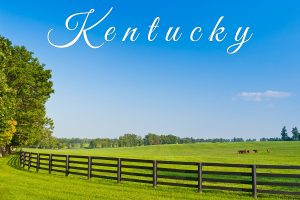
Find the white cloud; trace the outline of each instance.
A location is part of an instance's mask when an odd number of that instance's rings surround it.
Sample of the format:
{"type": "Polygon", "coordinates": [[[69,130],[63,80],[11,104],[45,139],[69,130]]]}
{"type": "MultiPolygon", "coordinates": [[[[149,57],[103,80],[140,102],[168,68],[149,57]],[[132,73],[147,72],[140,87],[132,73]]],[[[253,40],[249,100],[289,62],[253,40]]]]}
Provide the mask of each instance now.
{"type": "Polygon", "coordinates": [[[268,90],[264,92],[242,92],[238,94],[238,97],[244,100],[249,101],[261,102],[262,101],[276,99],[282,98],[286,98],[291,96],[291,93],[287,92],[278,91],[268,90]]]}

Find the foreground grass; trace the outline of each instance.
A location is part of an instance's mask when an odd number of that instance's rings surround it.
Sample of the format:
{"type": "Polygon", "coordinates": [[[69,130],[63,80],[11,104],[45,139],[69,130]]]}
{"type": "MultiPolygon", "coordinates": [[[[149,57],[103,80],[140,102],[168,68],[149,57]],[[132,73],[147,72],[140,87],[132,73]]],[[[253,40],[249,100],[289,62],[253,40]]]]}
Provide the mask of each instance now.
{"type": "MultiPolygon", "coordinates": [[[[39,200],[56,199],[54,200],[81,199],[103,199],[107,200],[134,199],[181,199],[212,199],[239,199],[241,200],[252,199],[250,193],[233,193],[210,191],[205,191],[201,194],[197,193],[194,189],[167,187],[160,186],[155,189],[148,185],[131,183],[124,183],[118,184],[113,181],[108,181],[100,179],[94,179],[90,181],[86,180],[86,178],[74,177],[75,176],[66,177],[60,175],[31,172],[18,168],[18,156],[13,156],[0,159],[0,200],[6,200],[11,199],[18,200],[35,199],[39,200]]],[[[295,199],[295,197],[279,196],[274,196],[260,195],[259,198],[264,199],[295,199]]]]}

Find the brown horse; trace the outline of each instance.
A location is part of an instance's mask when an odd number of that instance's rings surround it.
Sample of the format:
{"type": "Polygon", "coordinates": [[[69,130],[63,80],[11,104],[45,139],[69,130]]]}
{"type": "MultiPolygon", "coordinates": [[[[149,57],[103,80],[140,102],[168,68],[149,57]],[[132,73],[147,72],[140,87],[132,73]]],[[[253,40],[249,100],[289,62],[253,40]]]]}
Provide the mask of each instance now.
{"type": "Polygon", "coordinates": [[[238,150],[238,154],[246,154],[247,152],[247,150],[238,150]]]}

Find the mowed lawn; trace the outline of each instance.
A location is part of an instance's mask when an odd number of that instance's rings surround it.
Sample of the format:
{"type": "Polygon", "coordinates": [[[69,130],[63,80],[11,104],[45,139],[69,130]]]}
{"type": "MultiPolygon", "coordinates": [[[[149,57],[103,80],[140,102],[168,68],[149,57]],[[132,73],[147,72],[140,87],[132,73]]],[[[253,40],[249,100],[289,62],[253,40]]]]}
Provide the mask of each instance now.
{"type": "MultiPolygon", "coordinates": [[[[33,170],[29,172],[25,169],[20,169],[18,165],[18,157],[14,155],[12,156],[0,159],[0,200],[7,199],[70,199],[74,200],[79,199],[146,199],[213,199],[253,199],[250,193],[236,192],[228,192],[205,190],[200,194],[194,189],[166,186],[159,185],[155,190],[151,185],[135,183],[125,182],[118,184],[114,181],[94,178],[89,181],[86,177],[82,177],[73,175],[66,177],[62,174],[56,173],[49,175],[46,170],[36,174],[33,170]]],[[[54,153],[61,154],[86,155],[139,158],[165,160],[200,161],[207,162],[242,163],[300,165],[300,142],[255,142],[253,143],[209,143],[174,145],[166,145],[126,148],[97,149],[55,150],[47,150],[25,149],[26,151],[54,153]],[[236,154],[239,149],[259,150],[257,154],[252,153],[245,155],[236,154]],[[267,149],[271,150],[268,154],[267,149]]],[[[299,197],[292,196],[272,195],[264,195],[260,194],[258,199],[300,199],[299,197]]]]}

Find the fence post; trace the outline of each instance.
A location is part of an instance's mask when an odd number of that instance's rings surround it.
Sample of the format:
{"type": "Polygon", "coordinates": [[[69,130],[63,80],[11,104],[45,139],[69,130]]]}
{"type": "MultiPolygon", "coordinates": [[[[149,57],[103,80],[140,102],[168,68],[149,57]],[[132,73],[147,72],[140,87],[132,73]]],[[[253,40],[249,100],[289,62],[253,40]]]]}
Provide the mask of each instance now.
{"type": "Polygon", "coordinates": [[[29,155],[28,168],[28,172],[30,170],[31,164],[32,153],[30,151],[29,155]]]}
{"type": "Polygon", "coordinates": [[[198,163],[198,192],[201,193],[202,193],[202,173],[203,175],[202,170],[202,163],[198,163]]]}
{"type": "Polygon", "coordinates": [[[24,164],[23,166],[24,162],[24,153],[25,152],[21,151],[21,163],[20,167],[24,167],[24,164]]]}
{"type": "Polygon", "coordinates": [[[92,157],[90,156],[88,156],[88,179],[90,180],[91,179],[92,167],[92,157]]]}
{"type": "Polygon", "coordinates": [[[36,171],[37,172],[39,172],[40,164],[40,153],[38,153],[37,156],[36,171]]]}
{"type": "Polygon", "coordinates": [[[118,158],[118,161],[117,166],[118,164],[117,169],[117,182],[120,183],[122,178],[121,177],[122,163],[122,162],[121,158],[118,158]]]}
{"type": "Polygon", "coordinates": [[[155,159],[153,162],[153,187],[156,188],[157,184],[157,162],[155,159]]]}
{"type": "Polygon", "coordinates": [[[52,166],[52,154],[49,154],[49,174],[51,174],[52,166]]]}
{"type": "Polygon", "coordinates": [[[23,156],[23,164],[22,162],[23,166],[22,165],[23,169],[25,167],[26,157],[26,153],[24,151],[23,156]]]}
{"type": "Polygon", "coordinates": [[[20,151],[19,156],[19,165],[22,166],[22,151],[20,151]]]}
{"type": "Polygon", "coordinates": [[[65,175],[68,176],[69,174],[69,155],[66,155],[66,170],[65,175]]]}
{"type": "Polygon", "coordinates": [[[256,165],[252,165],[252,194],[254,198],[257,198],[257,185],[256,180],[257,182],[256,177],[256,165]]]}

